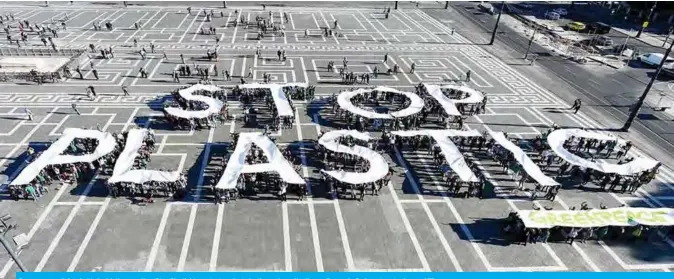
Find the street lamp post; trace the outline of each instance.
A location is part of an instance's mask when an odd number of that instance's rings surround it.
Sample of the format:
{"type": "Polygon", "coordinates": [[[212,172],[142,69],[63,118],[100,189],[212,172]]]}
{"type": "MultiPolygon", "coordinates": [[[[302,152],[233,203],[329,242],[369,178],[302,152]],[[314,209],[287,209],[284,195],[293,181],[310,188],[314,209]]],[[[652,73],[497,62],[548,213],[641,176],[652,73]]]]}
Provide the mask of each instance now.
{"type": "Polygon", "coordinates": [[[445,4],[445,9],[448,9],[449,7],[449,1],[446,1],[445,4]]]}
{"type": "Polygon", "coordinates": [[[663,43],[662,47],[666,47],[665,46],[668,40],[671,35],[674,28],[673,26],[670,26],[669,31],[668,29],[668,33],[663,43]]]}
{"type": "Polygon", "coordinates": [[[227,8],[227,2],[225,1],[223,1],[223,8],[227,8]]]}
{"type": "Polygon", "coordinates": [[[501,15],[505,5],[505,4],[504,0],[501,4],[499,11],[499,12],[494,28],[492,32],[492,35],[490,40],[489,45],[493,45],[495,38],[495,37],[499,22],[500,22],[501,15]]]}
{"type": "Polygon", "coordinates": [[[645,22],[644,21],[641,27],[635,37],[639,38],[642,33],[651,19],[652,16],[657,4],[657,0],[653,5],[645,22]]]}
{"type": "Polygon", "coordinates": [[[5,238],[5,234],[10,230],[15,228],[15,225],[7,225],[6,221],[12,218],[10,217],[12,216],[6,215],[0,218],[0,243],[6,250],[22,272],[26,272],[28,271],[18,257],[18,256],[5,238]]]}
{"type": "Polygon", "coordinates": [[[667,58],[671,51],[674,44],[673,42],[665,52],[661,61],[658,67],[650,81],[647,85],[644,91],[632,108],[629,116],[626,122],[621,130],[625,132],[629,130],[633,121],[637,115],[640,109],[643,104],[645,99],[654,83],[657,78],[662,70],[667,58]]]}
{"type": "Polygon", "coordinates": [[[526,60],[528,56],[531,46],[536,34],[538,28],[534,27],[534,30],[532,35],[529,41],[528,45],[524,58],[526,60]]]}
{"type": "Polygon", "coordinates": [[[395,5],[394,9],[397,10],[398,8],[398,1],[395,1],[395,5]]]}

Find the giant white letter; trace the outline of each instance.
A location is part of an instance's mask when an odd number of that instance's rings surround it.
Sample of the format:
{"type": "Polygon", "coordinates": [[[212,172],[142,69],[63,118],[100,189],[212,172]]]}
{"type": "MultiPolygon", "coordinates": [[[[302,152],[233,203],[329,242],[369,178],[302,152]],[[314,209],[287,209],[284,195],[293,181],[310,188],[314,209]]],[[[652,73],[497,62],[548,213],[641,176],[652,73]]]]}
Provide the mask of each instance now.
{"type": "Polygon", "coordinates": [[[73,128],[66,128],[61,137],[39,156],[35,161],[30,164],[12,181],[11,185],[22,185],[29,184],[46,166],[56,164],[67,164],[79,162],[91,162],[113,151],[116,144],[115,140],[111,134],[95,130],[88,130],[73,128]],[[79,156],[69,155],[59,155],[68,148],[71,143],[75,138],[93,138],[99,141],[98,145],[93,153],[79,156]]]}
{"type": "Polygon", "coordinates": [[[271,92],[271,96],[277,109],[278,115],[281,116],[294,116],[294,112],[291,106],[287,97],[283,91],[283,87],[290,87],[295,86],[308,88],[308,84],[304,83],[300,83],[278,84],[264,84],[254,83],[252,84],[243,84],[238,86],[241,88],[268,88],[271,92]]]}
{"type": "Polygon", "coordinates": [[[424,135],[432,137],[439,146],[443,153],[447,162],[452,170],[456,173],[461,180],[465,182],[479,182],[479,180],[467,165],[460,151],[452,141],[447,137],[478,137],[482,135],[476,131],[444,130],[418,130],[416,131],[393,131],[392,133],[399,136],[408,137],[420,135],[424,135]]]}
{"type": "Polygon", "coordinates": [[[505,137],[505,135],[501,132],[490,132],[492,138],[500,145],[506,149],[513,153],[514,157],[522,166],[528,175],[536,181],[543,186],[551,186],[560,185],[555,180],[545,175],[535,163],[527,156],[527,154],[505,137]]]}
{"type": "Polygon", "coordinates": [[[370,167],[367,172],[363,173],[338,171],[330,171],[322,170],[323,172],[340,181],[352,184],[361,184],[375,182],[385,177],[388,173],[389,167],[385,159],[378,153],[368,148],[357,145],[351,147],[337,143],[337,139],[343,136],[350,136],[357,139],[367,141],[371,139],[369,135],[355,131],[349,130],[338,130],[327,132],[317,141],[327,149],[336,152],[345,153],[361,157],[369,161],[370,167]]]}
{"type": "Polygon", "coordinates": [[[442,85],[444,86],[435,85],[423,84],[427,91],[443,108],[448,115],[453,116],[460,116],[461,114],[458,110],[455,105],[457,103],[467,103],[472,104],[481,103],[485,98],[480,92],[469,87],[464,86],[450,85],[442,85]],[[463,99],[454,100],[447,97],[442,91],[442,89],[452,89],[468,93],[469,96],[463,99]]]}
{"type": "Polygon", "coordinates": [[[413,115],[419,113],[423,109],[424,103],[422,99],[417,95],[413,93],[400,91],[392,88],[379,86],[374,89],[357,89],[356,91],[344,92],[340,94],[337,98],[338,103],[340,107],[353,113],[370,119],[389,119],[413,115]],[[411,103],[407,108],[387,114],[379,113],[363,109],[354,105],[351,100],[354,96],[372,92],[373,91],[377,91],[388,92],[405,95],[407,97],[411,99],[411,103]]]}
{"type": "Polygon", "coordinates": [[[560,129],[548,134],[547,141],[551,148],[557,155],[573,165],[594,169],[606,173],[613,173],[626,176],[650,170],[657,166],[660,162],[643,158],[638,158],[626,164],[615,164],[595,162],[590,161],[575,155],[570,152],[563,147],[564,142],[571,136],[579,138],[590,138],[602,141],[609,140],[616,141],[621,145],[626,145],[625,141],[612,136],[600,134],[596,132],[586,131],[578,129],[560,129]]]}
{"type": "Polygon", "coordinates": [[[138,156],[138,151],[142,146],[145,138],[148,133],[148,129],[133,129],[129,131],[124,149],[119,156],[114,167],[112,177],[108,180],[110,183],[125,182],[140,184],[151,181],[168,182],[178,181],[180,175],[179,171],[169,172],[150,170],[143,170],[139,169],[135,170],[130,169],[133,167],[135,158],[138,156]]]}
{"type": "Polygon", "coordinates": [[[286,160],[273,142],[266,136],[258,132],[252,133],[240,133],[236,147],[229,159],[221,179],[217,183],[216,188],[221,189],[232,189],[236,188],[238,178],[243,173],[253,173],[274,171],[278,173],[282,180],[290,184],[306,184],[303,179],[294,169],[290,163],[286,160]],[[253,143],[262,150],[268,159],[268,163],[257,164],[253,165],[246,164],[245,159],[253,143]]]}
{"type": "Polygon", "coordinates": [[[224,106],[223,102],[210,97],[199,95],[193,95],[193,93],[200,90],[213,92],[222,91],[222,89],[216,86],[210,85],[196,84],[192,86],[178,91],[179,95],[187,100],[203,102],[209,105],[207,109],[199,111],[192,111],[184,110],[179,107],[169,107],[165,108],[167,113],[176,117],[188,119],[197,118],[206,118],[213,114],[218,114],[224,106]]]}

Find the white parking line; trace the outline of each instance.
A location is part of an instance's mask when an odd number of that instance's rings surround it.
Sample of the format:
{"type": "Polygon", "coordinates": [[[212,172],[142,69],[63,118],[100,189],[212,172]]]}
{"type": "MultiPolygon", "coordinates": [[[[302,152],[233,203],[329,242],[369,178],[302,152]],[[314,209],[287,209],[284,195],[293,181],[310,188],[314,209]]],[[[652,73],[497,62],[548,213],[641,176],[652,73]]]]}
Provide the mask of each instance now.
{"type": "Polygon", "coordinates": [[[151,272],[153,268],[154,262],[155,262],[159,247],[161,243],[168,219],[171,208],[171,203],[167,203],[161,218],[160,224],[157,230],[157,232],[151,249],[148,258],[144,271],[147,272],[151,272]]]}
{"type": "Polygon", "coordinates": [[[209,271],[212,272],[217,271],[217,262],[219,249],[219,245],[221,237],[223,220],[224,216],[224,204],[220,203],[218,206],[218,211],[216,219],[216,224],[214,234],[213,242],[209,267],[209,271]]]}

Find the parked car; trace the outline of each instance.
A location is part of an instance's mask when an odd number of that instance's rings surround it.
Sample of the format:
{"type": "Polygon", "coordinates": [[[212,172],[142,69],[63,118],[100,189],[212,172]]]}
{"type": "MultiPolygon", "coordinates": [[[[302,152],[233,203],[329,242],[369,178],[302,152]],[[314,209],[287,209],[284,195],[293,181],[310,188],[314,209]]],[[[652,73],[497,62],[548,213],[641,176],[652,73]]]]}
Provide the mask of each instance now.
{"type": "Polygon", "coordinates": [[[555,12],[549,11],[544,14],[544,16],[545,18],[551,20],[559,20],[560,18],[560,14],[555,12]]]}
{"type": "Polygon", "coordinates": [[[561,16],[566,16],[568,13],[566,9],[562,8],[556,8],[558,9],[554,9],[553,12],[555,12],[559,14],[561,16]]]}
{"type": "Polygon", "coordinates": [[[591,33],[602,34],[606,34],[610,32],[611,28],[611,26],[601,22],[593,22],[595,23],[588,24],[586,28],[586,31],[591,33]]]}
{"type": "MultiPolygon", "coordinates": [[[[660,64],[662,60],[664,55],[659,53],[647,53],[649,54],[640,55],[638,56],[638,60],[642,63],[646,64],[647,65],[656,67],[660,64]]],[[[670,68],[672,67],[672,63],[674,63],[674,58],[668,57],[667,57],[665,61],[665,65],[670,68]]]]}
{"type": "Polygon", "coordinates": [[[572,22],[566,25],[566,27],[570,30],[579,32],[582,31],[586,28],[585,24],[584,24],[580,22],[572,22]]]}
{"type": "Polygon", "coordinates": [[[480,4],[478,4],[478,8],[482,11],[485,12],[492,14],[494,14],[494,9],[492,5],[490,3],[480,2],[480,4]]]}

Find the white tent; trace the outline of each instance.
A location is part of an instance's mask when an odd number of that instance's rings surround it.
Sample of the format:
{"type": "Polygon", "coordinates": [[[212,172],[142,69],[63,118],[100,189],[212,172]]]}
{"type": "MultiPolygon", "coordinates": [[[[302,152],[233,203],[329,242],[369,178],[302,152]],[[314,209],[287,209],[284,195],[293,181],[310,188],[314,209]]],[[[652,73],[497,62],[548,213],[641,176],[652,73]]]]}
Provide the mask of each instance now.
{"type": "Polygon", "coordinates": [[[283,90],[284,87],[290,87],[294,86],[301,87],[308,87],[308,84],[304,83],[273,84],[265,84],[253,83],[251,84],[243,84],[238,86],[241,88],[266,88],[270,90],[272,98],[276,106],[279,116],[294,116],[294,112],[283,90]]]}
{"type": "Polygon", "coordinates": [[[551,186],[560,185],[555,180],[545,175],[541,170],[527,155],[527,154],[505,137],[505,135],[501,132],[494,132],[490,131],[492,138],[500,145],[507,149],[513,153],[514,157],[522,166],[528,175],[536,181],[541,185],[546,186],[551,186]]]}
{"type": "Polygon", "coordinates": [[[337,171],[331,171],[321,170],[326,174],[342,182],[353,184],[361,184],[375,182],[385,177],[388,173],[389,167],[385,159],[378,153],[368,148],[362,146],[356,145],[352,147],[341,145],[336,141],[341,137],[346,136],[350,136],[357,139],[365,141],[372,139],[369,135],[351,130],[338,130],[325,133],[317,142],[333,152],[345,153],[358,156],[367,159],[370,164],[370,168],[364,173],[337,171]]]}
{"type": "Polygon", "coordinates": [[[290,184],[305,184],[304,180],[300,175],[296,173],[292,166],[283,156],[283,155],[273,142],[266,136],[258,132],[252,133],[243,133],[239,134],[237,145],[233,153],[230,157],[221,179],[217,183],[216,188],[221,189],[232,189],[236,188],[238,178],[243,173],[249,173],[268,172],[273,171],[278,173],[282,180],[290,184]],[[245,158],[253,143],[260,148],[267,158],[269,163],[258,164],[250,165],[246,163],[245,158]]]}
{"type": "Polygon", "coordinates": [[[392,133],[399,136],[408,137],[420,135],[431,136],[439,146],[444,155],[446,160],[450,167],[458,176],[463,182],[479,182],[479,180],[466,163],[463,155],[453,142],[448,137],[474,137],[481,136],[480,132],[474,131],[446,130],[414,130],[412,131],[393,131],[392,133]]]}
{"type": "Polygon", "coordinates": [[[485,97],[482,93],[476,90],[466,86],[450,85],[437,85],[423,84],[427,90],[428,94],[438,101],[448,115],[458,116],[462,115],[458,110],[454,104],[461,103],[475,104],[483,102],[485,97]],[[469,96],[463,99],[452,100],[443,94],[442,89],[452,89],[468,93],[469,96]]]}
{"type": "Polygon", "coordinates": [[[89,130],[74,128],[66,128],[63,132],[61,137],[46,150],[33,162],[23,169],[21,173],[12,181],[11,185],[23,185],[28,184],[35,179],[42,169],[49,165],[62,164],[67,164],[79,162],[91,162],[113,151],[117,142],[110,133],[103,132],[95,130],[89,130]],[[97,139],[99,143],[93,153],[79,156],[71,155],[59,155],[69,147],[71,143],[75,138],[92,138],[97,139]]]}
{"type": "Polygon", "coordinates": [[[180,177],[179,171],[169,172],[150,170],[142,170],[140,169],[132,170],[135,158],[138,156],[138,150],[143,146],[145,137],[146,137],[149,131],[146,129],[133,129],[129,131],[124,149],[119,156],[113,170],[112,177],[108,180],[110,183],[125,182],[140,184],[152,181],[163,182],[172,182],[177,181],[180,177]]]}
{"type": "Polygon", "coordinates": [[[358,89],[354,91],[340,93],[337,100],[340,107],[353,113],[369,119],[391,119],[399,117],[403,117],[413,115],[419,113],[423,109],[424,103],[422,99],[417,95],[413,93],[400,91],[392,88],[379,86],[373,89],[358,89]],[[404,95],[411,100],[411,104],[407,107],[399,111],[392,112],[388,114],[378,113],[355,106],[350,100],[355,96],[372,92],[373,91],[377,91],[390,92],[404,95]]]}
{"type": "Polygon", "coordinates": [[[203,102],[209,106],[206,110],[196,111],[190,111],[184,110],[178,107],[168,107],[164,110],[169,114],[179,118],[189,119],[196,118],[200,119],[209,117],[211,115],[219,113],[223,107],[224,103],[214,98],[200,95],[194,95],[195,92],[200,91],[206,91],[215,92],[222,91],[222,89],[216,86],[210,85],[195,84],[195,85],[178,91],[179,95],[187,100],[203,102]]]}
{"type": "Polygon", "coordinates": [[[547,140],[551,148],[557,155],[573,165],[596,170],[606,173],[614,173],[620,175],[628,176],[652,169],[660,163],[658,161],[642,158],[636,158],[629,163],[620,165],[616,164],[595,162],[582,158],[570,152],[563,147],[565,140],[572,136],[576,137],[589,138],[605,141],[610,140],[616,141],[623,146],[626,142],[613,136],[577,129],[562,129],[554,131],[548,135],[547,140]]]}

